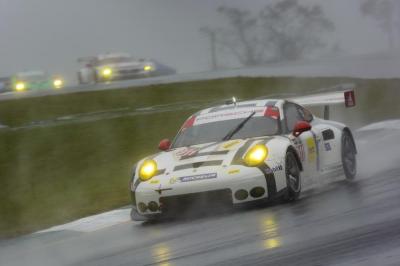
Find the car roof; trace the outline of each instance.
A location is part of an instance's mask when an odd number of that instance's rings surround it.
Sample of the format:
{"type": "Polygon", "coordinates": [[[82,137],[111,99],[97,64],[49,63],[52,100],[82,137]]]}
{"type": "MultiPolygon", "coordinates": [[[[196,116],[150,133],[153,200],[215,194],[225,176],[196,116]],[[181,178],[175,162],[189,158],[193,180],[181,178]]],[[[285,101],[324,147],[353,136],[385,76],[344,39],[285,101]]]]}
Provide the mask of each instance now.
{"type": "Polygon", "coordinates": [[[125,53],[110,53],[108,54],[101,54],[97,56],[97,59],[100,60],[110,59],[117,58],[131,58],[133,57],[129,54],[125,53]]]}
{"type": "MultiPolygon", "coordinates": [[[[284,100],[274,99],[268,99],[264,100],[257,100],[238,102],[235,104],[228,104],[216,106],[202,110],[194,114],[185,122],[184,127],[188,127],[188,125],[196,125],[209,123],[214,122],[225,121],[235,119],[239,119],[248,117],[252,112],[255,112],[255,117],[264,116],[270,107],[277,108],[280,110],[284,100]]],[[[270,110],[271,117],[279,117],[279,112],[277,115],[276,110],[270,110]]]]}
{"type": "Polygon", "coordinates": [[[16,76],[21,77],[29,78],[30,77],[42,77],[46,76],[46,73],[43,71],[37,70],[33,70],[35,71],[26,71],[17,73],[16,76]]]}
{"type": "Polygon", "coordinates": [[[236,105],[232,103],[233,104],[226,104],[212,107],[205,109],[202,110],[197,113],[197,115],[202,115],[211,113],[224,112],[231,110],[238,109],[236,108],[250,109],[262,107],[273,106],[279,107],[280,105],[284,100],[280,99],[264,99],[262,100],[256,100],[237,102],[236,105]]]}

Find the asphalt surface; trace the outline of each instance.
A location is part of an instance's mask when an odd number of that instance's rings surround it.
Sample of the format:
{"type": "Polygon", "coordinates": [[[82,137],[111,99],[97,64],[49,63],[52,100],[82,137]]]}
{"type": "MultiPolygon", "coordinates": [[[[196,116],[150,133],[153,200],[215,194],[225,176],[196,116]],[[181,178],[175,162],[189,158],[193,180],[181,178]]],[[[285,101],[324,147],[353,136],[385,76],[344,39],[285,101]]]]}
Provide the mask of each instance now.
{"type": "Polygon", "coordinates": [[[305,192],[298,202],[290,204],[273,203],[267,206],[248,208],[236,210],[221,210],[217,213],[199,214],[195,217],[184,217],[179,219],[152,224],[128,222],[88,233],[65,231],[36,234],[0,242],[0,265],[178,265],[400,265],[400,153],[397,149],[400,131],[392,129],[384,130],[375,129],[358,133],[357,138],[359,149],[359,175],[354,182],[344,181],[342,177],[318,182],[314,188],[305,192]]]}

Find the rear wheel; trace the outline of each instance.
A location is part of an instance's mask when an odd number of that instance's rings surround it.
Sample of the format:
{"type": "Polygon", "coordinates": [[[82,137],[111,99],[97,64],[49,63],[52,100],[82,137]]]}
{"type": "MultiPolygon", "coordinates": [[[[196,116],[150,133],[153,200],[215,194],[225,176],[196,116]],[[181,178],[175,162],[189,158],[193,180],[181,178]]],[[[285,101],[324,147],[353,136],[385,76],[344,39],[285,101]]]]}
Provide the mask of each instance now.
{"type": "Polygon", "coordinates": [[[291,151],[289,150],[286,155],[285,164],[286,174],[287,192],[285,198],[286,201],[294,201],[299,198],[301,191],[301,181],[300,168],[296,159],[296,158],[295,154],[291,151]]]}
{"type": "Polygon", "coordinates": [[[348,131],[343,131],[342,138],[342,149],[341,151],[342,163],[346,179],[351,180],[355,178],[357,170],[356,153],[355,143],[354,143],[353,139],[348,131]]]}

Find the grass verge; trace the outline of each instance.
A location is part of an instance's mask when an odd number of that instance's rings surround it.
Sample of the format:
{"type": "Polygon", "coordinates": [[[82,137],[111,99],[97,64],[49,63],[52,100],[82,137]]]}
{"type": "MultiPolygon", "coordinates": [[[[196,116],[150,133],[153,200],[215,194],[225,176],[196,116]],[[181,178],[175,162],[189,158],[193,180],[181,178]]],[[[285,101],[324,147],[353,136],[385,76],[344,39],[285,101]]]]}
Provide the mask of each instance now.
{"type": "MultiPolygon", "coordinates": [[[[299,93],[344,82],[356,82],[359,87],[357,94],[358,107],[342,116],[344,122],[354,121],[360,124],[385,118],[395,118],[400,116],[400,109],[397,102],[400,97],[399,80],[362,80],[339,78],[231,78],[225,79],[152,86],[137,88],[71,94],[5,101],[0,102],[0,123],[11,127],[0,131],[0,236],[7,237],[34,231],[96,213],[129,204],[129,194],[128,185],[131,165],[140,158],[155,151],[159,140],[164,137],[172,137],[185,118],[197,110],[198,106],[188,106],[179,110],[121,115],[113,118],[99,119],[82,123],[67,123],[54,126],[17,128],[39,121],[56,119],[58,117],[89,113],[104,112],[108,110],[133,110],[150,106],[168,104],[172,102],[187,102],[198,101],[209,103],[228,98],[234,95],[240,99],[249,99],[269,94],[293,92],[299,93]]],[[[336,114],[341,115],[342,110],[338,110],[336,114]]]]}

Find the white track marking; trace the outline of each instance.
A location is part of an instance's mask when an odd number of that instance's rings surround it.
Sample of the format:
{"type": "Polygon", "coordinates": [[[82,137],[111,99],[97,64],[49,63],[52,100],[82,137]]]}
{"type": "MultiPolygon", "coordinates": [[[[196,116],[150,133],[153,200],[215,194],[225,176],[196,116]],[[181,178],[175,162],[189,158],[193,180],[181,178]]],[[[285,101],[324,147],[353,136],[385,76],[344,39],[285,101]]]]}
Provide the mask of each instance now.
{"type": "Polygon", "coordinates": [[[379,122],[371,124],[370,124],[359,129],[357,130],[360,131],[376,130],[383,129],[389,129],[400,130],[400,120],[388,120],[379,122]]]}
{"type": "Polygon", "coordinates": [[[119,209],[99,214],[87,217],[68,223],[61,225],[55,226],[48,229],[37,232],[35,233],[42,233],[62,231],[68,230],[66,231],[87,232],[92,232],[97,230],[102,229],[115,225],[123,223],[130,221],[130,208],[125,208],[123,209],[119,209]]]}

